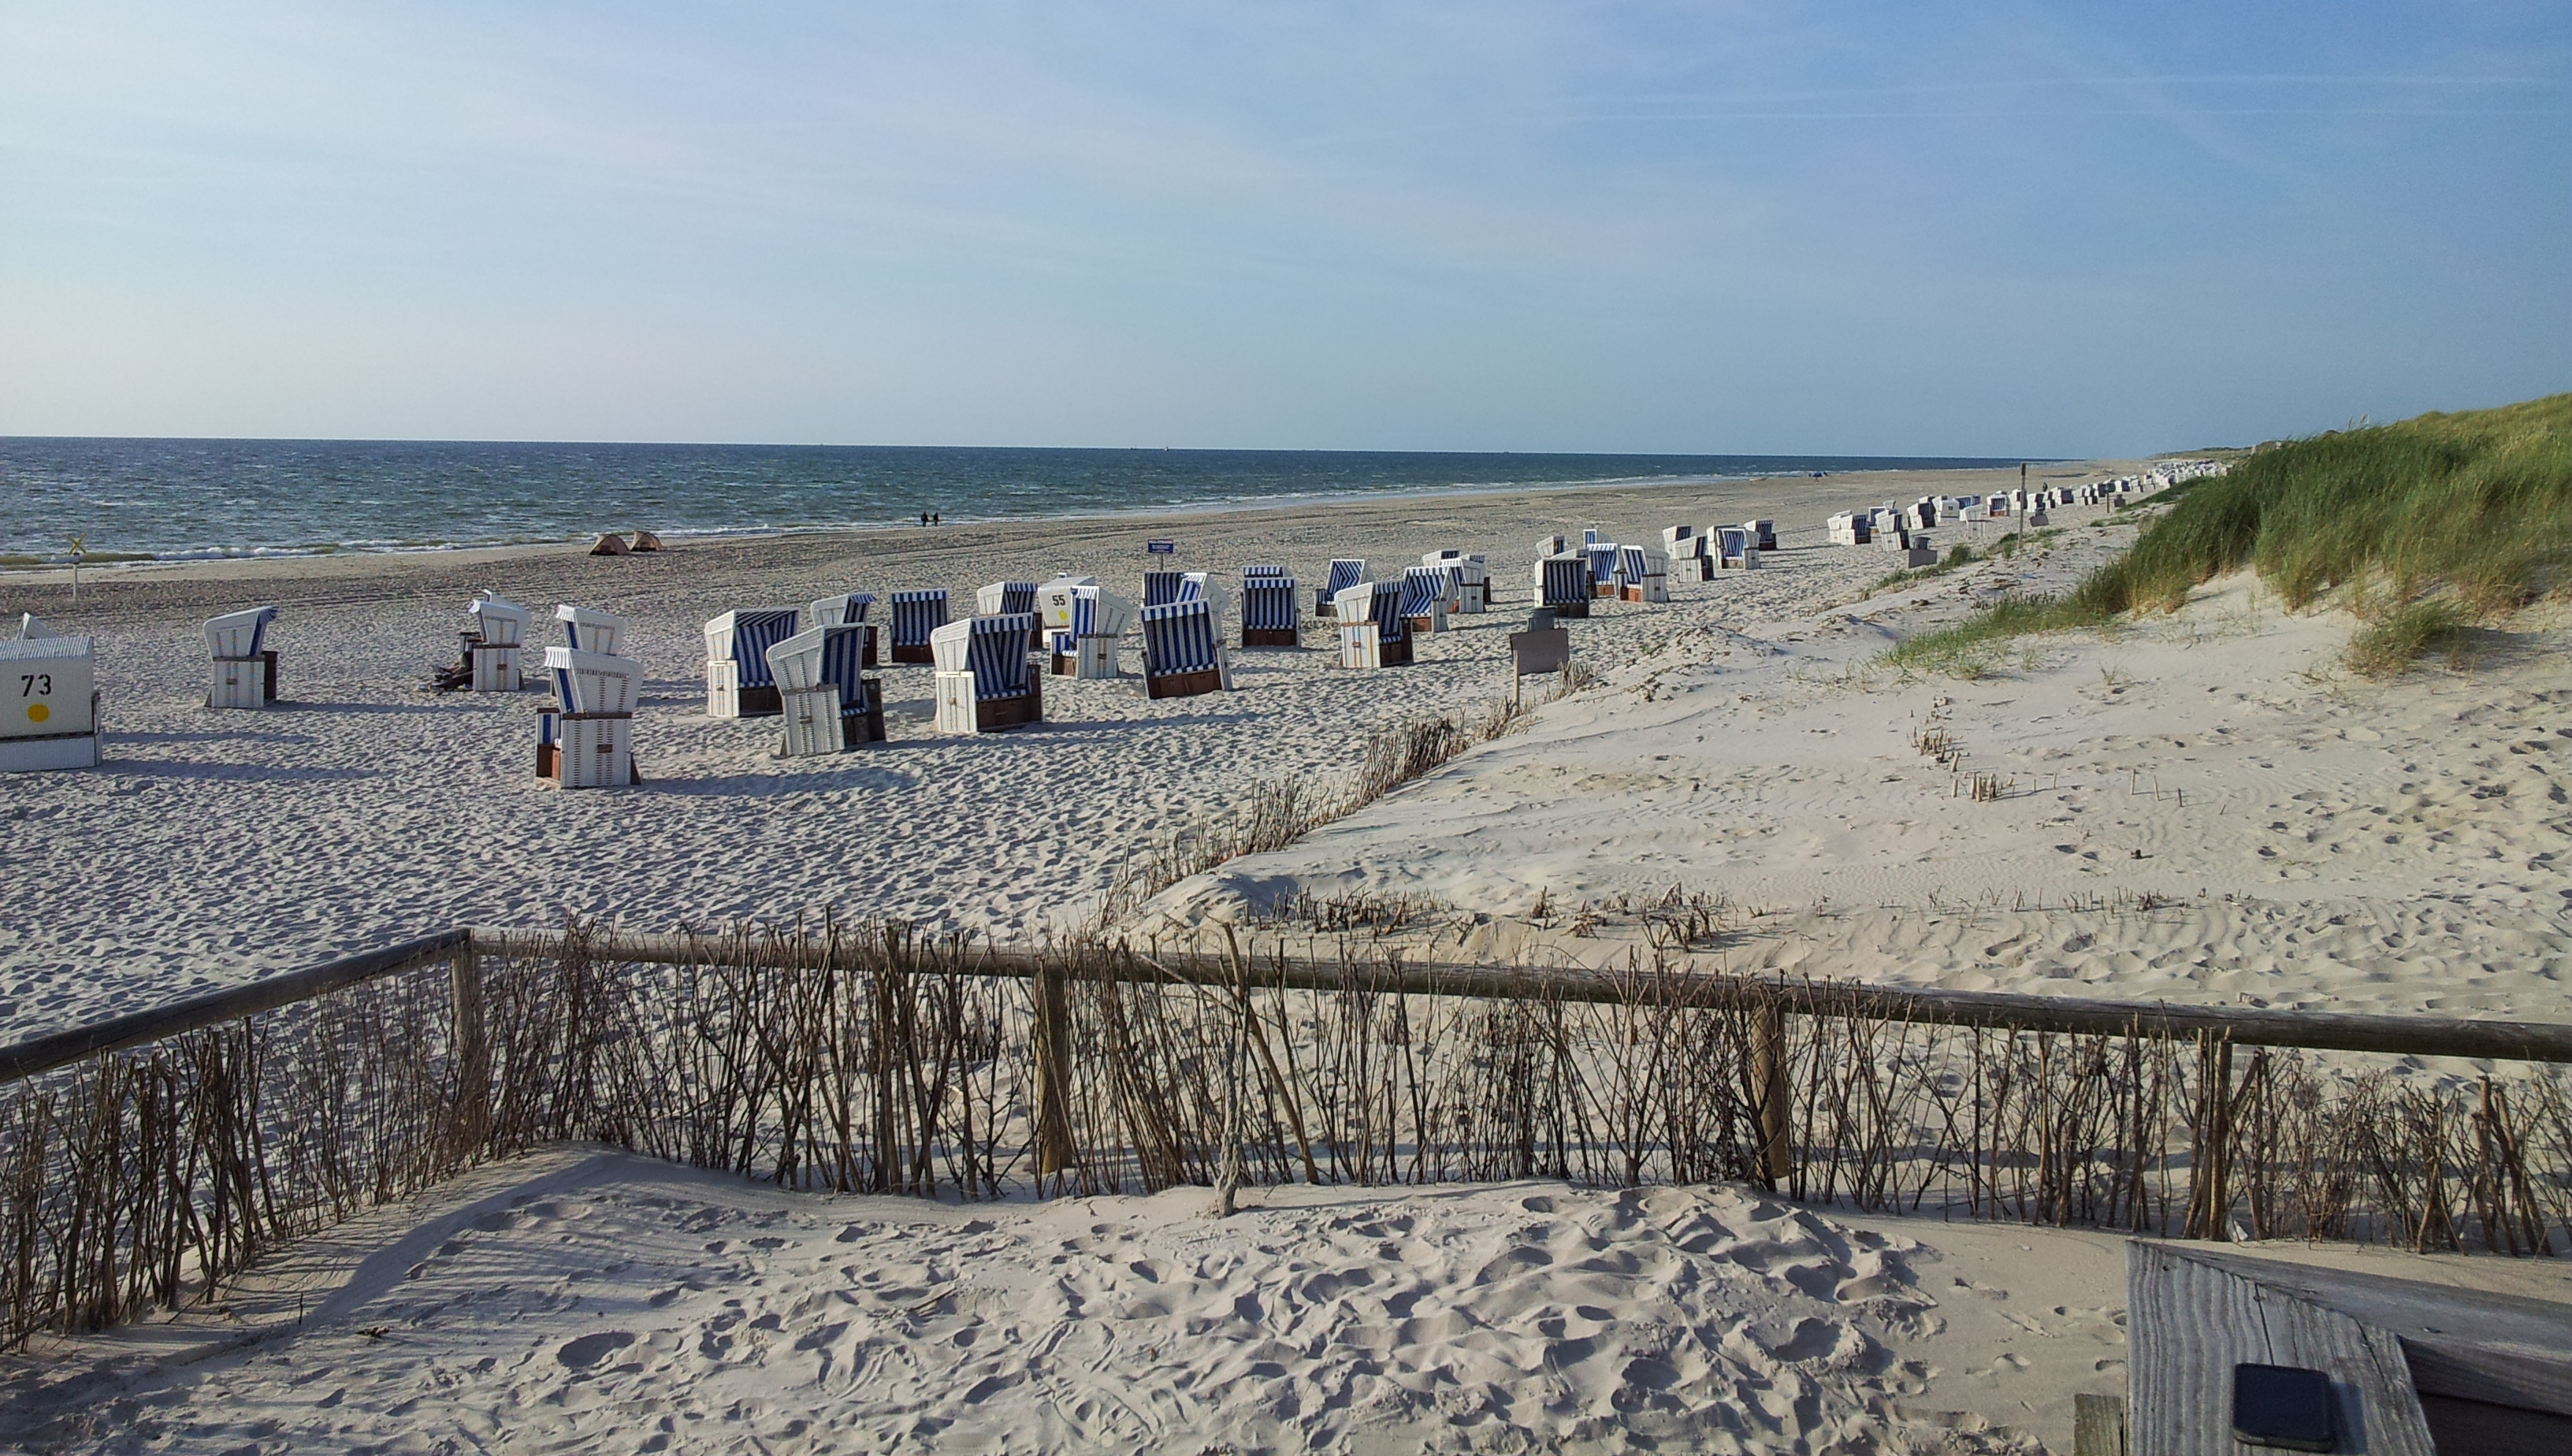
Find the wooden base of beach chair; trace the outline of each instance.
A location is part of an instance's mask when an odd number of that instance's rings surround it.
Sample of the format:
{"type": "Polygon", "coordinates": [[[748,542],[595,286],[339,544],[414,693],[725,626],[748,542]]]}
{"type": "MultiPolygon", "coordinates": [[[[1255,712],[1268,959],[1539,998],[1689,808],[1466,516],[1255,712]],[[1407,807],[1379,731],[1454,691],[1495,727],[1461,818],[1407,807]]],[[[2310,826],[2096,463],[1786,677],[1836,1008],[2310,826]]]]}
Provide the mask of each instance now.
{"type": "MultiPolygon", "coordinates": [[[[1642,604],[1666,603],[1668,598],[1665,587],[1654,585],[1629,584],[1620,588],[1619,599],[1624,602],[1642,604]]],[[[1655,577],[1655,583],[1662,579],[1655,577]]]]}
{"type": "Polygon", "coordinates": [[[626,786],[639,782],[633,766],[631,715],[561,714],[551,776],[565,789],[626,786]]]}
{"type": "Polygon", "coordinates": [[[470,690],[477,693],[518,692],[523,688],[520,649],[516,647],[477,646],[469,647],[467,654],[470,670],[470,690]]]}
{"type": "Polygon", "coordinates": [[[210,709],[263,709],[272,701],[269,685],[274,675],[273,654],[257,657],[213,660],[210,690],[206,702],[210,709]]]}
{"type": "Polygon", "coordinates": [[[991,732],[1042,721],[1041,678],[1031,678],[1029,692],[1010,698],[978,699],[973,673],[940,671],[936,675],[936,725],[938,732],[952,734],[973,734],[991,732]]]}
{"type": "Polygon", "coordinates": [[[1164,674],[1156,676],[1147,673],[1145,680],[1147,699],[1159,699],[1191,696],[1220,691],[1225,687],[1221,668],[1207,668],[1194,671],[1164,674]]]}
{"type": "Polygon", "coordinates": [[[1293,629],[1243,627],[1241,641],[1242,647],[1300,647],[1300,633],[1293,629]]]}
{"type": "Polygon", "coordinates": [[[1585,600],[1550,602],[1544,604],[1546,609],[1550,611],[1559,619],[1585,619],[1591,616],[1591,603],[1585,600]]]}
{"type": "Polygon", "coordinates": [[[890,650],[892,660],[898,664],[933,665],[935,661],[934,651],[930,644],[924,642],[916,644],[894,644],[890,650]]]}
{"type": "Polygon", "coordinates": [[[100,761],[98,734],[81,733],[0,739],[0,773],[46,771],[97,767],[100,761]]]}
{"type": "Polygon", "coordinates": [[[880,691],[875,696],[874,705],[861,712],[842,714],[843,747],[849,748],[888,741],[881,695],[880,691]]]}
{"type": "Polygon", "coordinates": [[[1443,614],[1414,615],[1405,619],[1410,633],[1416,635],[1429,635],[1446,630],[1446,620],[1443,614]]]}

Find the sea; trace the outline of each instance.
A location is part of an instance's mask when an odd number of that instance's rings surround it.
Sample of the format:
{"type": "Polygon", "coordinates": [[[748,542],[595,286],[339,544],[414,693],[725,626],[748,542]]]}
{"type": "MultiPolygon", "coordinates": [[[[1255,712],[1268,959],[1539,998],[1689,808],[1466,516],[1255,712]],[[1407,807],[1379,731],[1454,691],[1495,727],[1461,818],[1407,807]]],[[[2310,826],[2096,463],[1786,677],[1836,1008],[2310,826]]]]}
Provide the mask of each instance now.
{"type": "Polygon", "coordinates": [[[76,546],[89,561],[428,550],[588,538],[600,531],[646,528],[668,538],[899,525],[934,511],[945,523],[1233,507],[1391,494],[1648,483],[1904,468],[2003,466],[2016,460],[1940,457],[1420,452],[1270,450],[0,437],[0,567],[65,560],[76,546]]]}

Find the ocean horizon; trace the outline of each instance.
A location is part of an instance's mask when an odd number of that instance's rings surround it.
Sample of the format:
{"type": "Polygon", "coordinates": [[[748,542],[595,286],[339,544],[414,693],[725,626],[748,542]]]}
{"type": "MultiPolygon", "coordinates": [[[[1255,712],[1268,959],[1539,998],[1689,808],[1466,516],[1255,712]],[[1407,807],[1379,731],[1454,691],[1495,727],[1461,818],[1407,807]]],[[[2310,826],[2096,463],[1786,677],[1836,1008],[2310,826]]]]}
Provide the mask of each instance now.
{"type": "Polygon", "coordinates": [[[931,511],[953,523],[1247,506],[1375,495],[1601,486],[1895,469],[2007,467],[2022,457],[1187,449],[1151,447],[1026,447],[0,437],[0,567],[68,560],[68,536],[81,535],[88,560],[179,559],[430,550],[585,539],[600,531],[642,528],[675,538],[899,526],[931,511]]]}

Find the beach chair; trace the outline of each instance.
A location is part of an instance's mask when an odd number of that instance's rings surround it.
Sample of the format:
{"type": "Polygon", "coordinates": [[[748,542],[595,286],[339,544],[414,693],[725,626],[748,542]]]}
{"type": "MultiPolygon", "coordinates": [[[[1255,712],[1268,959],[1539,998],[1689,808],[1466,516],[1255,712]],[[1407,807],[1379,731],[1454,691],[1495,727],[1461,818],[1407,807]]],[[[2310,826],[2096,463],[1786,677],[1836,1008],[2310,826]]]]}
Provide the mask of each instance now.
{"type": "Polygon", "coordinates": [[[89,636],[59,636],[30,614],[22,616],[17,638],[0,642],[0,772],[37,771],[95,767],[99,764],[98,709],[94,642],[89,636]]]}
{"type": "Polygon", "coordinates": [[[1193,599],[1142,609],[1138,613],[1147,699],[1189,696],[1230,689],[1228,662],[1220,629],[1220,620],[1209,600],[1193,599]]]}
{"type": "Polygon", "coordinates": [[[1854,511],[1840,511],[1826,518],[1826,531],[1832,543],[1852,546],[1866,543],[1871,535],[1871,519],[1854,511]]]}
{"type": "Polygon", "coordinates": [[[1749,533],[1753,549],[1761,551],[1774,551],[1778,549],[1774,520],[1761,518],[1743,522],[1743,529],[1749,533]]]}
{"type": "Polygon", "coordinates": [[[1747,527],[1720,527],[1716,532],[1716,560],[1718,569],[1748,569],[1758,566],[1758,554],[1754,538],[1747,527]]]}
{"type": "Polygon", "coordinates": [[[927,664],[934,662],[932,640],[935,632],[948,623],[946,589],[892,591],[888,607],[892,615],[889,651],[894,663],[927,664]]]}
{"type": "Polygon", "coordinates": [[[214,709],[260,709],[277,700],[278,653],[265,647],[265,628],[278,617],[274,606],[261,606],[208,619],[204,629],[213,665],[212,681],[206,705],[214,709]]]}
{"type": "Polygon", "coordinates": [[[1604,544],[1614,544],[1603,541],[1602,534],[1597,528],[1588,528],[1584,530],[1582,544],[1585,550],[1604,544]]]}
{"type": "Polygon", "coordinates": [[[1146,607],[1169,604],[1178,600],[1185,573],[1175,570],[1146,570],[1143,574],[1141,606],[1146,607]]]}
{"type": "Polygon", "coordinates": [[[1620,547],[1620,594],[1622,601],[1662,605],[1668,601],[1667,580],[1667,557],[1636,545],[1620,547]]]}
{"type": "Polygon", "coordinates": [[[1591,567],[1594,597],[1613,599],[1618,593],[1619,546],[1612,542],[1586,542],[1582,550],[1591,567]]]}
{"type": "Polygon", "coordinates": [[[1663,528],[1664,554],[1670,565],[1670,570],[1682,579],[1711,580],[1715,567],[1709,552],[1710,538],[1702,528],[1688,525],[1663,528]]]}
{"type": "Polygon", "coordinates": [[[1242,575],[1241,640],[1242,647],[1300,647],[1300,620],[1296,579],[1286,574],[1282,566],[1245,567],[1242,575]]]}
{"type": "Polygon", "coordinates": [[[800,628],[840,625],[862,626],[862,666],[869,670],[880,666],[880,627],[867,619],[877,597],[871,592],[847,592],[819,598],[808,604],[799,622],[800,628]]]}
{"type": "Polygon", "coordinates": [[[1365,580],[1365,561],[1361,558],[1334,558],[1330,564],[1325,586],[1318,588],[1315,612],[1317,617],[1333,616],[1338,595],[1365,580]]]}
{"type": "Polygon", "coordinates": [[[1096,587],[1096,579],[1092,576],[1063,574],[1038,583],[1032,608],[1037,616],[1039,633],[1048,634],[1070,630],[1073,626],[1072,595],[1075,589],[1083,586],[1096,587]]]}
{"type": "Polygon", "coordinates": [[[1414,638],[1447,630],[1448,622],[1450,577],[1444,569],[1429,567],[1410,567],[1405,569],[1399,610],[1408,631],[1414,638]]]}
{"type": "Polygon", "coordinates": [[[1588,618],[1591,613],[1591,601],[1595,595],[1589,555],[1584,552],[1568,550],[1538,559],[1532,573],[1540,607],[1553,611],[1558,618],[1588,618]]]}
{"type": "Polygon", "coordinates": [[[465,607],[474,622],[472,629],[459,633],[462,640],[462,666],[468,679],[470,692],[519,692],[524,686],[522,655],[525,635],[532,621],[532,612],[487,590],[465,607]]]}
{"type": "Polygon", "coordinates": [[[783,710],[779,689],[767,666],[767,648],[796,634],[800,615],[793,609],[754,609],[730,611],[704,623],[708,716],[727,719],[773,715],[783,710]]]}
{"type": "Polygon", "coordinates": [[[1123,635],[1136,610],[1129,600],[1091,584],[1070,589],[1068,627],[1046,632],[1052,674],[1083,679],[1114,679],[1120,675],[1118,648],[1123,635]]]}
{"type": "Polygon", "coordinates": [[[1872,514],[1870,534],[1875,543],[1888,550],[1907,549],[1908,526],[1900,509],[1888,505],[1877,509],[1872,514]]]}
{"type": "Polygon", "coordinates": [[[1014,615],[1034,612],[1037,584],[1032,581],[1004,581],[977,587],[975,615],[1014,615]]]}
{"type": "Polygon", "coordinates": [[[811,627],[765,648],[766,663],[781,695],[783,727],[779,757],[798,757],[834,753],[886,738],[880,680],[866,674],[865,650],[872,628],[856,622],[811,627]]]}
{"type": "Polygon", "coordinates": [[[1535,557],[1540,560],[1552,556],[1564,554],[1568,548],[1565,536],[1559,533],[1540,538],[1535,557]]]}
{"type": "Polygon", "coordinates": [[[1522,679],[1529,675],[1561,674],[1569,665],[1572,657],[1571,636],[1568,628],[1559,627],[1533,628],[1509,634],[1513,673],[1511,699],[1514,704],[1520,701],[1522,679]]]}
{"type": "Polygon", "coordinates": [[[1372,669],[1413,663],[1413,640],[1401,611],[1402,587],[1389,581],[1364,581],[1343,591],[1334,601],[1334,617],[1340,639],[1342,667],[1352,669],[1372,669]]]}
{"type": "Polygon", "coordinates": [[[576,650],[608,655],[622,655],[629,644],[629,620],[623,616],[567,604],[557,604],[554,615],[563,625],[566,644],[576,650]]]}
{"type": "Polygon", "coordinates": [[[624,786],[642,782],[633,762],[632,724],[641,678],[641,665],[634,660],[581,649],[556,646],[545,649],[545,665],[555,684],[556,706],[540,716],[537,773],[566,789],[624,786]]]}
{"type": "Polygon", "coordinates": [[[939,628],[930,635],[936,670],[936,728],[944,734],[976,734],[1042,721],[1041,677],[1030,670],[1028,646],[1037,622],[1033,613],[977,615],[939,628]]]}
{"type": "Polygon", "coordinates": [[[1446,571],[1453,579],[1453,588],[1450,593],[1450,612],[1477,614],[1484,612],[1490,604],[1488,565],[1485,557],[1455,548],[1449,548],[1423,554],[1422,565],[1446,571]]]}

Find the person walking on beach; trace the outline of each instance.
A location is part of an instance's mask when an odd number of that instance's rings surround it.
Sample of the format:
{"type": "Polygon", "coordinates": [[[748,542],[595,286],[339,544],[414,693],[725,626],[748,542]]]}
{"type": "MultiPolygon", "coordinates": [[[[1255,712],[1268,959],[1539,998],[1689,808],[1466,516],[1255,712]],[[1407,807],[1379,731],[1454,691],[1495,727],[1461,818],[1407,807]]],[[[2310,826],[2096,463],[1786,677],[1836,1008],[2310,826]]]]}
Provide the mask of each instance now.
{"type": "Polygon", "coordinates": [[[925,528],[929,526],[931,522],[931,513],[925,510],[921,513],[920,524],[925,528]]]}

